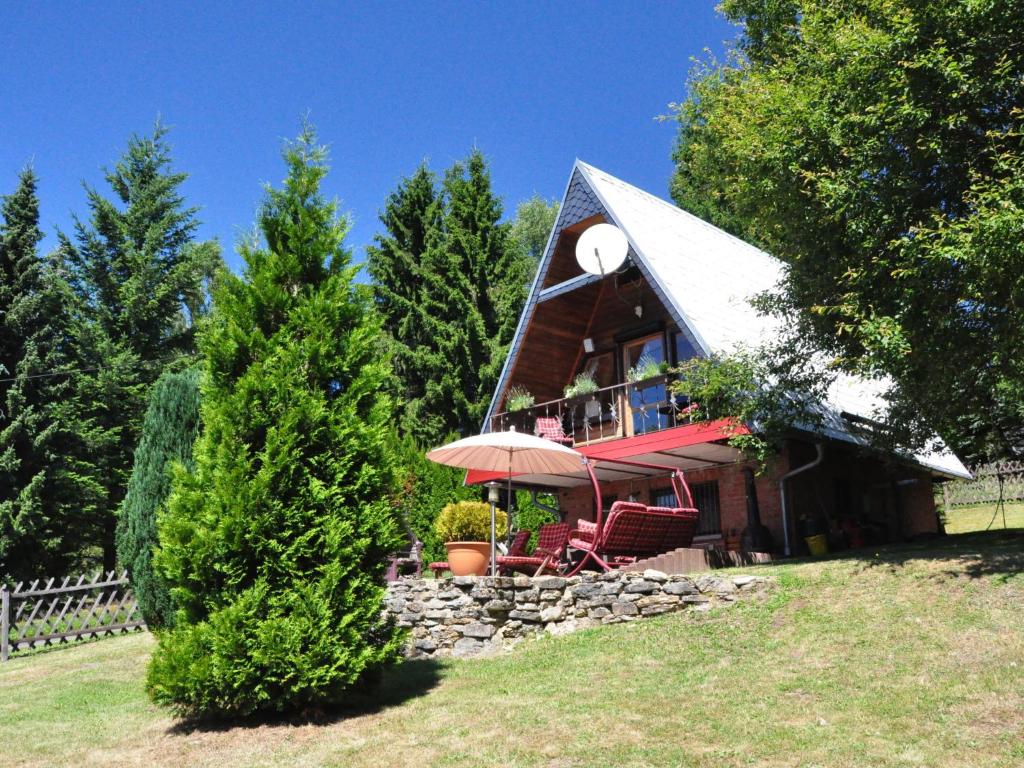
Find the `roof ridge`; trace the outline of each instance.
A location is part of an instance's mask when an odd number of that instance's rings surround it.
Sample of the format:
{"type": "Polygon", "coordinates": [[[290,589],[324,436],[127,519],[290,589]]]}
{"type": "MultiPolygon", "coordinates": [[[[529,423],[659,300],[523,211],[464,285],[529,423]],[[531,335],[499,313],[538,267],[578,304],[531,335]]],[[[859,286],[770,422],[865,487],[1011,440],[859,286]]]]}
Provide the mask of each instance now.
{"type": "Polygon", "coordinates": [[[758,252],[777,262],[785,267],[785,262],[776,256],[756,246],[679,206],[674,203],[645,190],[584,161],[577,159],[575,164],[582,167],[583,172],[591,172],[602,175],[612,182],[618,183],[649,200],[656,202],[665,207],[675,214],[680,214],[705,228],[724,235],[744,247],[758,252]]]}

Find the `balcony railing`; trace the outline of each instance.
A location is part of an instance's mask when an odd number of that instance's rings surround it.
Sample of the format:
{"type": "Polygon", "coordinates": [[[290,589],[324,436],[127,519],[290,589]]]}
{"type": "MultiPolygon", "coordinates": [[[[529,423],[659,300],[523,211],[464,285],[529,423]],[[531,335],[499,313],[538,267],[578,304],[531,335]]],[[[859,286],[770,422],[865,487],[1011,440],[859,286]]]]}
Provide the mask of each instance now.
{"type": "Polygon", "coordinates": [[[671,378],[667,373],[643,381],[622,383],[599,389],[591,393],[539,403],[524,409],[493,414],[490,421],[490,431],[503,431],[513,427],[518,431],[538,434],[538,419],[543,419],[540,432],[549,437],[559,434],[567,441],[571,439],[573,445],[582,445],[602,440],[645,434],[692,422],[692,412],[688,398],[672,394],[670,390],[671,378]]]}

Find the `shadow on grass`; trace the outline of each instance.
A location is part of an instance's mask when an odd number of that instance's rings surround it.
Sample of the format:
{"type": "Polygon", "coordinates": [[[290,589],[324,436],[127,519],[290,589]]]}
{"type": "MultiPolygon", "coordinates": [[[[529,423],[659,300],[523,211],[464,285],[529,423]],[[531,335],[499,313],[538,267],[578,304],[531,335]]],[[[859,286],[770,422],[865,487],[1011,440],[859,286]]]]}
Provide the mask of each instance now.
{"type": "Polygon", "coordinates": [[[894,572],[916,562],[940,562],[957,561],[957,567],[940,568],[935,572],[937,577],[978,579],[988,577],[1007,578],[1024,572],[1024,529],[1001,529],[989,531],[946,535],[912,543],[884,545],[840,552],[830,555],[828,559],[859,561],[864,569],[885,568],[894,572]]]}
{"type": "Polygon", "coordinates": [[[267,713],[232,719],[201,719],[195,718],[180,720],[168,729],[168,733],[180,735],[201,732],[222,732],[240,728],[256,728],[266,726],[330,725],[351,718],[374,714],[425,695],[439,683],[442,678],[443,665],[437,661],[429,659],[408,659],[383,672],[379,684],[374,688],[365,692],[353,693],[344,704],[321,708],[312,708],[301,712],[288,714],[267,713]]]}

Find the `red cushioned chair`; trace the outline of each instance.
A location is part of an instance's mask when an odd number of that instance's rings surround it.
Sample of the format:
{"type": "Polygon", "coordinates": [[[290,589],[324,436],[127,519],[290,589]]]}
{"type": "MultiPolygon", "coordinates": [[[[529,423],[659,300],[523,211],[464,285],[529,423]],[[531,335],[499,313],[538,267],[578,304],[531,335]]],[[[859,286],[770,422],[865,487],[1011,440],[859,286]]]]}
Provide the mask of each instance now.
{"type": "Polygon", "coordinates": [[[560,417],[537,417],[535,427],[535,434],[539,437],[572,447],[574,439],[563,432],[562,421],[560,417]]]}
{"type": "MultiPolygon", "coordinates": [[[[510,544],[508,552],[510,556],[525,556],[528,543],[531,536],[531,530],[522,530],[517,533],[510,544]]],[[[445,561],[430,563],[428,567],[433,571],[436,577],[440,578],[443,573],[449,569],[449,563],[445,561]]],[[[498,562],[500,567],[502,557],[498,557],[498,562]]]]}
{"type": "Polygon", "coordinates": [[[502,571],[515,571],[534,576],[540,575],[545,572],[558,573],[560,560],[568,543],[570,527],[567,523],[552,523],[542,525],[538,532],[538,543],[532,555],[511,555],[497,557],[498,564],[502,571]]]}
{"type": "Polygon", "coordinates": [[[695,508],[677,508],[649,507],[638,503],[615,501],[601,529],[593,522],[579,521],[576,529],[570,533],[569,546],[585,552],[583,558],[570,574],[578,573],[590,560],[606,571],[636,562],[640,558],[650,557],[679,548],[690,546],[695,533],[699,514],[695,508]]]}

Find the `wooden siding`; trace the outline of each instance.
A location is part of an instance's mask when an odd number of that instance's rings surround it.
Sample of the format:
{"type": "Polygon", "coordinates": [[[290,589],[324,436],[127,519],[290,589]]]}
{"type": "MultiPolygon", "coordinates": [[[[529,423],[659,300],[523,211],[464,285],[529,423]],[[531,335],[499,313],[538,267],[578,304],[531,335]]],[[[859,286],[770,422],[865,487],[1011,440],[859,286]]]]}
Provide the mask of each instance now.
{"type": "MultiPolygon", "coordinates": [[[[628,284],[621,281],[617,290],[614,276],[537,304],[533,318],[525,330],[520,351],[508,378],[509,386],[524,386],[540,402],[561,398],[565,387],[582,367],[584,361],[583,338],[593,338],[596,355],[612,353],[614,362],[614,381],[607,384],[622,382],[623,373],[618,340],[659,328],[672,331],[675,327],[668,312],[644,278],[636,271],[628,284]],[[634,308],[639,304],[643,309],[642,317],[637,318],[634,308]]],[[[498,404],[497,411],[504,410],[503,398],[498,404]]]]}

